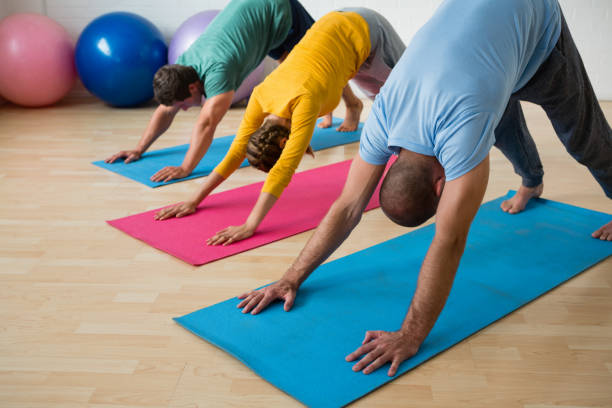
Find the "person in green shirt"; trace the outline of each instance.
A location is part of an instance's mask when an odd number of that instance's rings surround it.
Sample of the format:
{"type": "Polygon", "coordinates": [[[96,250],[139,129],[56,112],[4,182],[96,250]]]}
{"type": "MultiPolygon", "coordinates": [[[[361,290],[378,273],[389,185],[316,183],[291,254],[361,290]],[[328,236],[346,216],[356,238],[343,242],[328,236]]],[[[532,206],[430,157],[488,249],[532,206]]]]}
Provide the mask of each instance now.
{"type": "MultiPolygon", "coordinates": [[[[232,0],[209,25],[204,32],[177,60],[177,64],[165,66],[159,69],[154,78],[155,99],[160,102],[135,149],[121,151],[104,160],[109,164],[121,158],[126,163],[138,160],[154,141],[168,129],[178,111],[201,105],[201,110],[193,130],[189,148],[181,165],[164,167],[151,177],[152,181],[163,182],[188,176],[198,164],[211,144],[216,127],[230,107],[235,91],[243,81],[261,62],[268,55],[281,62],[315,21],[297,0],[232,0]]],[[[361,102],[352,94],[350,102],[361,110],[361,102]]]]}

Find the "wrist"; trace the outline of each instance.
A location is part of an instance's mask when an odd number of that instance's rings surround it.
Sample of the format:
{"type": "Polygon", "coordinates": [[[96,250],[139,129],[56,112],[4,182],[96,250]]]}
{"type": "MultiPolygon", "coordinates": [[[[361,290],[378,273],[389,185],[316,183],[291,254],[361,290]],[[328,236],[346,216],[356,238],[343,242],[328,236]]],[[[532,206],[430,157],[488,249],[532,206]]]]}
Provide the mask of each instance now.
{"type": "Polygon", "coordinates": [[[196,208],[199,204],[200,203],[196,200],[191,199],[184,202],[184,203],[192,207],[196,208]]]}
{"type": "Polygon", "coordinates": [[[251,222],[247,220],[247,222],[245,222],[244,227],[249,231],[253,233],[254,233],[258,225],[255,223],[251,222]]]}
{"type": "Polygon", "coordinates": [[[408,314],[403,322],[401,327],[398,331],[403,337],[411,339],[420,345],[428,335],[428,331],[413,315],[412,310],[409,310],[408,314]]]}
{"type": "Polygon", "coordinates": [[[286,272],[284,276],[280,280],[291,286],[297,290],[301,285],[303,281],[301,274],[292,267],[290,267],[286,272]]]}

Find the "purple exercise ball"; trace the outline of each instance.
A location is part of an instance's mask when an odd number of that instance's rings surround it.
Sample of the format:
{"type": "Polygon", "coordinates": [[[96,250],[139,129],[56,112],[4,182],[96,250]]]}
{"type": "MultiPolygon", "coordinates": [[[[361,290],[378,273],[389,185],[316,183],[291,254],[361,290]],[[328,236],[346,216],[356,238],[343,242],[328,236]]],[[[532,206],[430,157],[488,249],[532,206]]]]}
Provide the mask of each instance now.
{"type": "MultiPolygon", "coordinates": [[[[205,30],[220,11],[221,10],[208,10],[196,14],[189,18],[180,25],[173,36],[168,49],[168,64],[174,64],[182,53],[186,51],[190,46],[205,30]]],[[[249,97],[254,87],[263,80],[264,66],[263,61],[249,74],[236,91],[232,103],[236,103],[249,97]]]]}

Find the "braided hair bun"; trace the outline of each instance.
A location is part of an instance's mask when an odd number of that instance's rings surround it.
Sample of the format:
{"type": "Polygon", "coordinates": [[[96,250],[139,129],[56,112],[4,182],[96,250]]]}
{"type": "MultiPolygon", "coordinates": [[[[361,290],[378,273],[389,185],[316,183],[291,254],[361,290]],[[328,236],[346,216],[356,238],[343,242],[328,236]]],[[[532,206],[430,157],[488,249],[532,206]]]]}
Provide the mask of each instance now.
{"type": "Polygon", "coordinates": [[[254,167],[267,173],[275,165],[281,154],[289,135],[290,131],[286,127],[266,122],[254,133],[250,137],[247,147],[246,156],[249,163],[254,167]]]}

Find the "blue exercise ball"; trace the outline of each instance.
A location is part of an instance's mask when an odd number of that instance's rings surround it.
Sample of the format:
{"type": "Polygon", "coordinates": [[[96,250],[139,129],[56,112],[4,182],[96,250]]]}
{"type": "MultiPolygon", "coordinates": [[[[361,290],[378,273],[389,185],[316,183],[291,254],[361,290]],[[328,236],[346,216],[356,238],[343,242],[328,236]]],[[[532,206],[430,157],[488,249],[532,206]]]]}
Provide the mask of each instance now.
{"type": "Polygon", "coordinates": [[[154,96],[152,83],[154,75],[159,68],[167,63],[167,47],[160,31],[148,20],[135,14],[126,12],[113,12],[101,16],[92,21],[80,35],[76,45],[75,60],[78,73],[85,87],[92,93],[110,105],[121,107],[134,106],[150,100],[154,96]]]}

